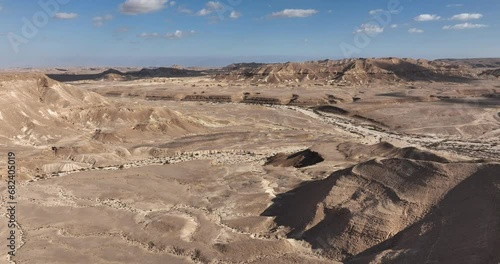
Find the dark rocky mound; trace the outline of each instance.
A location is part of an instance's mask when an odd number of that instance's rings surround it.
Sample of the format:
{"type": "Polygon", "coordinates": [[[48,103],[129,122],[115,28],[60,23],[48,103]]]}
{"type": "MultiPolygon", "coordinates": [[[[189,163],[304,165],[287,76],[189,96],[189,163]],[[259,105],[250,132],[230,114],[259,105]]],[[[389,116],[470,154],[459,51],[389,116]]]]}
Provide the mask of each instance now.
{"type": "Polygon", "coordinates": [[[118,70],[114,69],[109,69],[101,73],[101,75],[112,74],[123,75],[124,73],[118,70]]]}
{"type": "Polygon", "coordinates": [[[266,64],[262,63],[257,63],[254,62],[250,63],[237,63],[231,64],[221,69],[224,71],[228,71],[246,69],[256,69],[266,64]]]}
{"type": "Polygon", "coordinates": [[[319,153],[309,150],[311,149],[306,149],[306,150],[295,153],[291,155],[283,154],[285,153],[280,153],[274,156],[269,158],[265,165],[279,166],[284,167],[291,167],[300,168],[310,166],[324,161],[323,157],[319,153]]]}
{"type": "Polygon", "coordinates": [[[175,77],[191,77],[208,75],[209,73],[205,71],[179,68],[163,67],[157,68],[144,68],[138,71],[133,71],[123,72],[113,69],[109,69],[100,73],[92,74],[71,74],[67,73],[55,74],[48,74],[49,77],[55,80],[63,82],[79,81],[86,80],[125,80],[147,78],[162,77],[166,78],[175,77]]]}
{"type": "Polygon", "coordinates": [[[327,105],[323,106],[320,106],[315,108],[315,110],[327,113],[331,113],[341,115],[345,115],[349,114],[349,111],[346,110],[339,107],[338,107],[327,105]]]}
{"type": "Polygon", "coordinates": [[[134,72],[127,72],[127,75],[138,78],[157,77],[187,77],[200,76],[204,75],[202,71],[184,69],[178,68],[162,67],[158,67],[160,68],[144,68],[138,71],[134,72]]]}

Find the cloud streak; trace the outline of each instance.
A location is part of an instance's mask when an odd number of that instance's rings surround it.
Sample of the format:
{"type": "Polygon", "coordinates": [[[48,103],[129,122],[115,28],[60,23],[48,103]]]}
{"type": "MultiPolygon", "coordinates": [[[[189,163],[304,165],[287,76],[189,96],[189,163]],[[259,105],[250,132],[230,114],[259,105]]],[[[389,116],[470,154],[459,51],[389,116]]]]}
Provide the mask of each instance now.
{"type": "Polygon", "coordinates": [[[359,28],[354,31],[354,34],[358,34],[365,33],[369,35],[376,35],[382,33],[383,33],[384,30],[385,29],[377,25],[371,24],[362,24],[359,28]]]}
{"type": "Polygon", "coordinates": [[[410,28],[408,31],[409,33],[414,34],[420,34],[424,33],[424,30],[415,28],[410,28]]]}
{"type": "Polygon", "coordinates": [[[436,21],[441,19],[441,17],[440,16],[433,14],[422,14],[414,18],[414,20],[419,22],[436,21]]]}
{"type": "Polygon", "coordinates": [[[464,21],[480,19],[484,16],[483,15],[479,13],[461,13],[463,14],[458,14],[451,17],[450,20],[457,20],[464,21]]]}
{"type": "Polygon", "coordinates": [[[78,17],[78,14],[74,13],[67,13],[61,12],[59,13],[55,13],[53,17],[55,19],[63,20],[67,20],[74,19],[78,17]]]}
{"type": "Polygon", "coordinates": [[[311,16],[316,14],[318,11],[314,9],[284,9],[284,10],[277,12],[272,13],[269,17],[280,18],[303,18],[311,16]]]}
{"type": "Polygon", "coordinates": [[[242,14],[236,11],[232,11],[230,14],[230,18],[235,19],[239,19],[237,18],[241,17],[242,14]]]}
{"type": "MultiPolygon", "coordinates": [[[[124,3],[120,4],[119,9],[123,14],[132,15],[144,14],[159,11],[167,7],[168,0],[126,0],[124,3]]],[[[174,4],[175,6],[175,2],[173,2],[174,4]]]]}
{"type": "Polygon", "coordinates": [[[488,27],[488,25],[481,24],[463,23],[464,24],[448,25],[443,27],[444,30],[458,30],[471,29],[475,29],[488,27]]]}
{"type": "Polygon", "coordinates": [[[210,1],[206,3],[205,8],[204,8],[197,12],[197,15],[200,16],[204,16],[212,14],[214,12],[221,10],[223,10],[224,6],[220,2],[216,1],[210,1]]]}
{"type": "Polygon", "coordinates": [[[92,18],[93,24],[96,27],[100,27],[104,25],[104,23],[113,19],[113,16],[109,14],[104,16],[100,16],[94,17],[92,18]]]}
{"type": "Polygon", "coordinates": [[[194,34],[197,33],[193,30],[186,32],[185,32],[181,30],[176,30],[176,31],[172,33],[160,34],[155,32],[153,33],[142,33],[138,35],[138,37],[143,38],[155,38],[174,39],[181,39],[194,34]]]}

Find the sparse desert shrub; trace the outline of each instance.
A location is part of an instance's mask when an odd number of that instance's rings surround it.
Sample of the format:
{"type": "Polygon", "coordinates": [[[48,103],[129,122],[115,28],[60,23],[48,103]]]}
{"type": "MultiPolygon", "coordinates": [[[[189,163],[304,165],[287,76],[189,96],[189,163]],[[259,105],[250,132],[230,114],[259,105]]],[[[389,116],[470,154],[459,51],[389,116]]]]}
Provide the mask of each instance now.
{"type": "Polygon", "coordinates": [[[155,245],[154,242],[150,241],[148,243],[148,250],[150,250],[154,249],[155,245]]]}
{"type": "Polygon", "coordinates": [[[195,261],[203,263],[208,263],[208,260],[202,255],[200,250],[199,249],[195,249],[192,254],[191,257],[192,260],[195,261]]]}
{"type": "Polygon", "coordinates": [[[179,247],[175,246],[174,245],[171,249],[171,252],[176,255],[184,255],[185,251],[185,250],[179,247]]]}
{"type": "Polygon", "coordinates": [[[228,248],[226,244],[218,243],[217,243],[213,245],[214,248],[221,253],[226,253],[228,250],[228,248]]]}

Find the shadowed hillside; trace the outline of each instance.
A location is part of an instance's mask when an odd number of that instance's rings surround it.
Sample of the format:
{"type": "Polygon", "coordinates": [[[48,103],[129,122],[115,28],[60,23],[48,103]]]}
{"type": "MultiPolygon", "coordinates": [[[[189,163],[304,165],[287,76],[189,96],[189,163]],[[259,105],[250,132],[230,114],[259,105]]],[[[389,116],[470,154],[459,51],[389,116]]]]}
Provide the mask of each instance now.
{"type": "MultiPolygon", "coordinates": [[[[399,149],[386,143],[363,147],[365,154],[387,157],[368,160],[351,167],[333,173],[325,179],[306,182],[291,190],[276,197],[273,204],[261,214],[265,216],[272,216],[277,225],[287,228],[289,237],[304,240],[320,251],[323,255],[338,261],[346,261],[351,260],[355,263],[367,263],[371,261],[386,263],[424,263],[427,257],[437,262],[453,259],[450,263],[489,263],[500,256],[493,251],[499,244],[498,236],[500,220],[498,203],[500,191],[498,187],[500,178],[496,174],[500,169],[499,164],[451,163],[433,154],[413,148],[399,149]],[[391,250],[389,254],[383,250],[391,250]]],[[[348,156],[362,154],[362,145],[357,146],[343,146],[344,149],[350,148],[348,156]]]]}
{"type": "Polygon", "coordinates": [[[349,59],[336,61],[332,60],[298,63],[293,62],[285,63],[258,65],[259,64],[245,65],[235,65],[225,68],[223,73],[216,75],[216,79],[222,80],[239,81],[248,81],[258,83],[306,82],[310,81],[321,82],[327,82],[340,84],[353,85],[365,84],[378,82],[383,83],[400,83],[417,81],[450,82],[462,82],[474,80],[476,76],[468,66],[458,65],[453,65],[442,62],[422,60],[391,58],[383,58],[379,59],[349,59]]]}

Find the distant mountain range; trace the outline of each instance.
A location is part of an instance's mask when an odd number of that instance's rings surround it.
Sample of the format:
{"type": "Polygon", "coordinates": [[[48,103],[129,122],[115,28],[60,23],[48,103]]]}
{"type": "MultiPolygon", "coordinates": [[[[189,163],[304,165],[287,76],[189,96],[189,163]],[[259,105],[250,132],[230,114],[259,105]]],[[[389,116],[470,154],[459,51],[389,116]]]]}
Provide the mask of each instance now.
{"type": "Polygon", "coordinates": [[[477,74],[468,66],[464,65],[459,65],[436,61],[421,60],[393,58],[381,58],[379,59],[361,59],[331,60],[316,61],[297,63],[293,62],[261,65],[249,64],[241,64],[231,65],[223,69],[223,72],[217,75],[216,79],[222,80],[239,81],[248,81],[258,83],[272,83],[305,82],[311,81],[316,82],[322,82],[351,85],[374,83],[394,83],[418,81],[455,82],[470,81],[478,78],[477,74]]]}
{"type": "Polygon", "coordinates": [[[232,64],[222,68],[207,69],[203,68],[184,68],[179,66],[152,68],[145,68],[128,71],[101,68],[101,72],[96,68],[89,72],[83,74],[65,69],[58,69],[54,72],[47,74],[50,78],[60,81],[103,80],[115,81],[161,77],[165,78],[207,76],[219,81],[245,82],[261,84],[300,83],[312,82],[317,83],[340,85],[392,84],[397,84],[422,81],[441,82],[467,82],[492,76],[499,77],[500,59],[443,59],[431,61],[422,59],[396,58],[359,58],[357,59],[330,60],[299,62],[275,63],[266,64],[260,63],[240,63],[232,64]]]}

